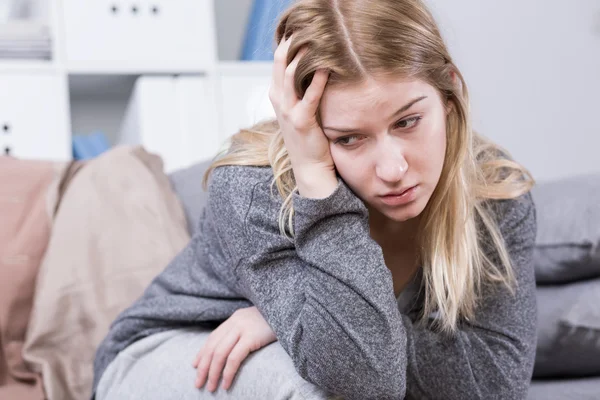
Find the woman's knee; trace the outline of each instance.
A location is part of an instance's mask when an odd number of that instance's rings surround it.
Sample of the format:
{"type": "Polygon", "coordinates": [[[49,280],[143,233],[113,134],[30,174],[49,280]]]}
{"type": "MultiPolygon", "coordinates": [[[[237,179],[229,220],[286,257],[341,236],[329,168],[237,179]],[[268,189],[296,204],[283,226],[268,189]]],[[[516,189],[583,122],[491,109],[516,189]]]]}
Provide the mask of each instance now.
{"type": "Polygon", "coordinates": [[[192,399],[196,400],[209,399],[218,400],[241,399],[279,399],[283,400],[330,399],[331,395],[303,379],[296,371],[292,360],[278,341],[272,343],[252,353],[243,361],[235,375],[231,387],[226,391],[219,386],[215,392],[208,391],[205,386],[199,389],[194,386],[197,371],[192,366],[192,361],[212,331],[181,330],[164,335],[162,340],[149,339],[139,344],[133,353],[127,350],[115,360],[116,364],[109,372],[113,375],[110,379],[114,381],[108,391],[110,399],[192,399]]]}
{"type": "MultiPolygon", "coordinates": [[[[305,380],[299,375],[294,366],[293,361],[278,341],[276,341],[250,354],[242,362],[234,377],[231,387],[226,391],[220,387],[220,383],[216,391],[212,393],[206,390],[206,385],[200,389],[202,396],[197,399],[215,399],[219,400],[242,399],[305,400],[323,400],[333,398],[330,394],[313,384],[305,380]]],[[[204,344],[206,338],[195,338],[204,344]]]]}
{"type": "Polygon", "coordinates": [[[276,341],[250,354],[242,364],[232,385],[233,390],[236,384],[243,386],[255,387],[257,398],[297,400],[310,399],[328,399],[332,398],[331,394],[302,378],[295,369],[293,361],[278,341],[276,341]]]}

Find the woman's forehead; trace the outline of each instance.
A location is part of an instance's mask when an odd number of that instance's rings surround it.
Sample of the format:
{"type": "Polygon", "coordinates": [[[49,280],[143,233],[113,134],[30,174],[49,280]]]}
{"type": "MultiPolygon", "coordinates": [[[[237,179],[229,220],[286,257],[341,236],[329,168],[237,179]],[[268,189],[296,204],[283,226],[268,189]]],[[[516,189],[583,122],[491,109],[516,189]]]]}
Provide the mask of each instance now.
{"type": "Polygon", "coordinates": [[[430,98],[437,95],[437,91],[429,84],[423,81],[414,79],[410,80],[389,79],[385,81],[371,81],[351,86],[326,88],[321,100],[320,108],[323,124],[328,123],[332,125],[345,125],[355,117],[359,119],[371,113],[375,112],[382,115],[377,116],[386,118],[401,108],[417,99],[425,98],[418,102],[423,104],[430,98]]]}

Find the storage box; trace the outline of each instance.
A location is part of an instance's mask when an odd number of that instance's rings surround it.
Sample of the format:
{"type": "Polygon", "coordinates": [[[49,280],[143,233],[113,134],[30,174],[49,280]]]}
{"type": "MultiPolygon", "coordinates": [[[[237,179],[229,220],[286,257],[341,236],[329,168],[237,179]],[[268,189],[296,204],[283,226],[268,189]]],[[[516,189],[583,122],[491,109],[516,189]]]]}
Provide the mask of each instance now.
{"type": "Polygon", "coordinates": [[[211,0],[165,0],[124,2],[120,0],[61,0],[61,13],[64,23],[64,50],[68,72],[91,73],[102,71],[142,73],[147,72],[200,72],[210,69],[215,65],[217,58],[213,4],[211,0]]]}
{"type": "Polygon", "coordinates": [[[218,94],[220,125],[222,134],[227,138],[236,133],[242,128],[248,128],[260,121],[277,117],[269,97],[269,90],[271,85],[273,62],[233,62],[231,63],[221,63],[217,75],[219,89],[218,94]]]}
{"type": "Polygon", "coordinates": [[[0,98],[0,151],[2,155],[9,155],[21,158],[63,161],[71,160],[70,122],[68,118],[68,91],[66,77],[57,73],[0,73],[0,86],[4,94],[0,98]]]}
{"type": "Polygon", "coordinates": [[[200,76],[177,77],[163,76],[143,76],[137,79],[125,113],[118,140],[118,144],[141,144],[150,152],[160,155],[163,159],[165,172],[169,173],[198,161],[213,157],[218,153],[223,141],[218,128],[217,107],[215,101],[215,89],[214,80],[200,76]]]}

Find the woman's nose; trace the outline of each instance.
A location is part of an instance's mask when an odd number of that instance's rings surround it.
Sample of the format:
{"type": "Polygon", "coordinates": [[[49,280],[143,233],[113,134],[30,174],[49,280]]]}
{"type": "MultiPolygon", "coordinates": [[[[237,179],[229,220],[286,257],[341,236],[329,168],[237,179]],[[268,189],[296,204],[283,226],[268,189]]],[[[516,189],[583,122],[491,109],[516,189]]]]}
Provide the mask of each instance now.
{"type": "Polygon", "coordinates": [[[387,154],[379,157],[376,163],[376,173],[378,177],[384,181],[391,183],[400,182],[408,169],[408,164],[404,156],[400,154],[390,154],[389,149],[387,154]]]}

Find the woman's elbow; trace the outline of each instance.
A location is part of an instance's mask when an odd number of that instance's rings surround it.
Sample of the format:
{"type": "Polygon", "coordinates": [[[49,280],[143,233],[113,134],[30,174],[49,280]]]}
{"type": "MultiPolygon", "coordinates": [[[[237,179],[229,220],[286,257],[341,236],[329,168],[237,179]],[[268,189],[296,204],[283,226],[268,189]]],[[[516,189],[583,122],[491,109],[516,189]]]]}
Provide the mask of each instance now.
{"type": "Polygon", "coordinates": [[[356,352],[356,348],[350,349],[332,349],[328,351],[310,346],[310,349],[306,348],[297,353],[312,354],[308,357],[294,357],[294,363],[299,374],[306,380],[333,393],[340,395],[346,400],[359,399],[401,399],[405,397],[406,391],[406,361],[404,357],[392,356],[392,352],[388,352],[385,357],[381,357],[381,352],[377,352],[377,356],[373,355],[367,357],[365,352],[356,352]]]}
{"type": "Polygon", "coordinates": [[[477,393],[481,394],[480,398],[485,399],[491,398],[500,399],[515,400],[526,399],[530,384],[533,366],[532,355],[527,351],[520,351],[513,354],[510,360],[504,362],[490,363],[485,373],[481,374],[478,380],[478,388],[477,393]]]}
{"type": "MultiPolygon", "coordinates": [[[[387,372],[383,374],[373,371],[365,373],[365,368],[360,366],[350,367],[342,371],[337,370],[325,371],[321,371],[319,382],[312,382],[318,385],[320,384],[328,390],[340,396],[346,400],[363,400],[367,399],[390,400],[404,399],[406,392],[406,381],[404,372],[398,372],[394,374],[387,372]]],[[[310,374],[303,378],[308,380],[310,374]]]]}

